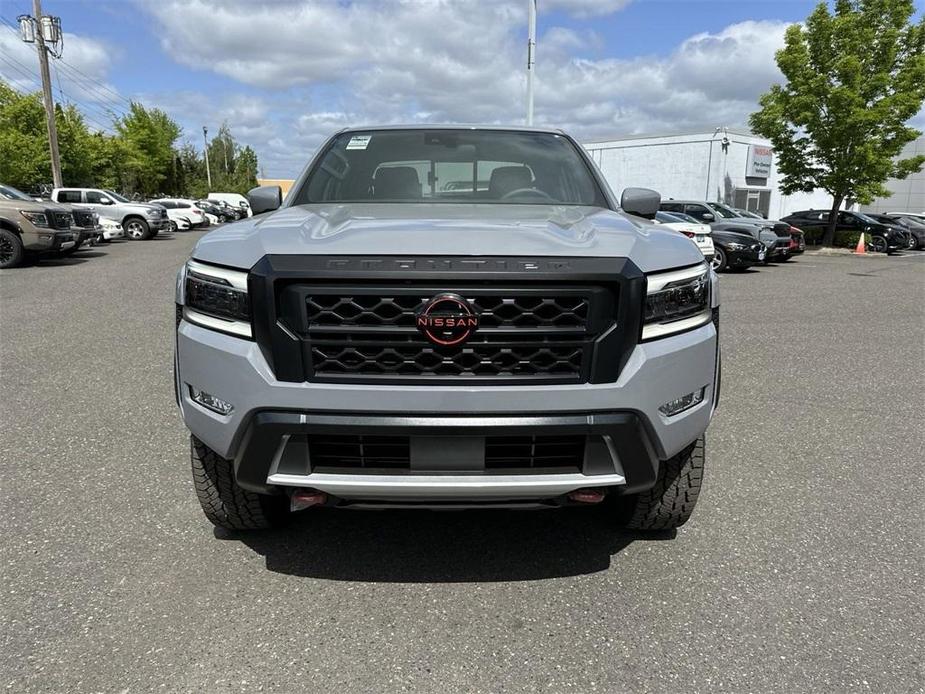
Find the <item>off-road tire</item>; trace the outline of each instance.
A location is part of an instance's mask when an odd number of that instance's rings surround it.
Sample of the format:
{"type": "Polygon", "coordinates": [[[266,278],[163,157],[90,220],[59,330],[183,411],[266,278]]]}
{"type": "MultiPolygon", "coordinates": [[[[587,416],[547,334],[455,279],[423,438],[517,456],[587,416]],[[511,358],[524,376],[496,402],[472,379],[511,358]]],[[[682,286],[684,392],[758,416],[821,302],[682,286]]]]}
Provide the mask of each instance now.
{"type": "Polygon", "coordinates": [[[624,509],[625,527],[638,530],[666,530],[678,528],[688,521],[695,507],[702,483],[705,454],[705,443],[703,435],[696,442],[671,459],[661,462],[655,486],[646,491],[621,500],[629,507],[624,509]]]}
{"type": "Polygon", "coordinates": [[[191,435],[191,461],[193,478],[196,494],[204,513],[210,522],[219,527],[234,530],[265,529],[282,525],[288,516],[288,497],[257,494],[239,486],[234,478],[232,461],[222,458],[195,437],[191,435]]]}
{"type": "Polygon", "coordinates": [[[24,249],[21,240],[17,234],[5,228],[0,228],[0,268],[9,268],[14,267],[22,263],[24,256],[24,249]]]}

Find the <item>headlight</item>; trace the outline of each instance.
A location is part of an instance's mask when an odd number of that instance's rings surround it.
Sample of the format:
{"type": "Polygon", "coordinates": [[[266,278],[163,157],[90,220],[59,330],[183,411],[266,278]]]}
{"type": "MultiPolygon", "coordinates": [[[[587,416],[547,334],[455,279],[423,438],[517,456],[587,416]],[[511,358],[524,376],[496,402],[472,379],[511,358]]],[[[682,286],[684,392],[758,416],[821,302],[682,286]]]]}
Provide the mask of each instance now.
{"type": "Polygon", "coordinates": [[[647,292],[642,340],[650,340],[681,332],[705,325],[712,317],[710,302],[710,279],[709,266],[702,264],[691,268],[649,275],[647,277],[647,292]]]}
{"type": "Polygon", "coordinates": [[[147,209],[146,211],[146,215],[150,217],[156,217],[160,215],[160,211],[156,209],[147,209]]]}
{"type": "Polygon", "coordinates": [[[730,250],[737,251],[744,250],[748,247],[744,244],[733,242],[725,245],[730,250]]]}
{"type": "Polygon", "coordinates": [[[181,273],[178,289],[178,303],[184,303],[183,318],[201,326],[247,338],[252,338],[251,317],[247,287],[247,273],[203,264],[190,259],[181,273]]]}
{"type": "Polygon", "coordinates": [[[25,211],[21,210],[20,213],[36,227],[49,228],[50,226],[47,215],[43,212],[25,211]]]}

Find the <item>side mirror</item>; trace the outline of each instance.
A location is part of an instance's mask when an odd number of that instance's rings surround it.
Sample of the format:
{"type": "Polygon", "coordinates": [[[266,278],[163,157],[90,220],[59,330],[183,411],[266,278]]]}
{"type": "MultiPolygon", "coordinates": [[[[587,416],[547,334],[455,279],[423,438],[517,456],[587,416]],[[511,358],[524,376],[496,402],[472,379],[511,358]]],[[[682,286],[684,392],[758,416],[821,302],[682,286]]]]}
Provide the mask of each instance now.
{"type": "Polygon", "coordinates": [[[658,192],[644,188],[627,188],[622,192],[620,206],[624,212],[637,216],[649,219],[654,219],[661,202],[661,197],[658,192]]]}
{"type": "Polygon", "coordinates": [[[107,198],[101,198],[99,202],[100,204],[107,205],[113,205],[114,203],[111,199],[107,198]]]}
{"type": "Polygon", "coordinates": [[[700,215],[701,219],[705,222],[713,222],[717,219],[714,214],[709,212],[705,212],[700,215]]]}
{"type": "Polygon", "coordinates": [[[278,209],[282,203],[282,191],[280,186],[260,186],[250,190],[247,195],[249,205],[254,215],[260,214],[278,209]]]}

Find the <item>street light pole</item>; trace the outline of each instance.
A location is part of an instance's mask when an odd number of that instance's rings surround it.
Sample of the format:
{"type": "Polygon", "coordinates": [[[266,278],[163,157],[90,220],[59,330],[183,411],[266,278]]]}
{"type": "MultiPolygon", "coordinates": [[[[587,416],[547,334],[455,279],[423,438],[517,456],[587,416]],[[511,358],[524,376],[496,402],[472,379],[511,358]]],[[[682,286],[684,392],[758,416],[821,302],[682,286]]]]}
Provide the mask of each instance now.
{"type": "Polygon", "coordinates": [[[204,147],[204,154],[209,192],[211,192],[212,185],[210,169],[209,158],[207,135],[207,127],[203,125],[204,147]]]}
{"type": "Polygon", "coordinates": [[[528,0],[528,41],[527,64],[527,108],[526,125],[532,125],[534,118],[534,83],[535,61],[536,35],[536,0],[528,0]]]}
{"type": "Polygon", "coordinates": [[[33,0],[33,7],[35,27],[35,36],[39,59],[45,112],[54,187],[58,188],[63,187],[63,180],[61,168],[55,117],[55,108],[53,99],[48,59],[48,50],[45,43],[43,24],[43,18],[40,0],[33,0]]]}

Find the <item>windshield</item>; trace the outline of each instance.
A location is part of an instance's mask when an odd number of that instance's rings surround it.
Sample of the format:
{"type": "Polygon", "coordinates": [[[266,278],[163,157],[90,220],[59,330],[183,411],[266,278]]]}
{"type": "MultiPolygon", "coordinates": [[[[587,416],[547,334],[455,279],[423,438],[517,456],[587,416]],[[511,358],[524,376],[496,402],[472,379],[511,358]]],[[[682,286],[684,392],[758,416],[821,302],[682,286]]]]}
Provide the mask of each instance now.
{"type": "Polygon", "coordinates": [[[674,223],[679,223],[684,221],[681,216],[675,213],[671,213],[662,211],[658,211],[656,214],[656,221],[667,224],[674,223]]]}
{"type": "Polygon", "coordinates": [[[721,217],[730,219],[734,219],[740,216],[730,208],[723,205],[719,203],[709,203],[710,207],[721,217]]]}
{"type": "Polygon", "coordinates": [[[122,196],[111,191],[104,191],[107,195],[119,202],[126,203],[131,202],[126,198],[122,196]]]}
{"type": "Polygon", "coordinates": [[[0,186],[0,197],[11,200],[23,200],[33,202],[35,201],[33,199],[21,191],[9,186],[0,186]]]}
{"type": "Polygon", "coordinates": [[[881,224],[878,221],[870,217],[865,214],[859,212],[855,212],[851,214],[853,214],[859,219],[869,224],[881,224]]]}
{"type": "Polygon", "coordinates": [[[313,168],[306,181],[294,197],[295,204],[337,202],[396,202],[526,204],[558,204],[608,206],[585,160],[567,137],[553,133],[461,129],[356,131],[344,133],[334,138],[313,168]]]}

